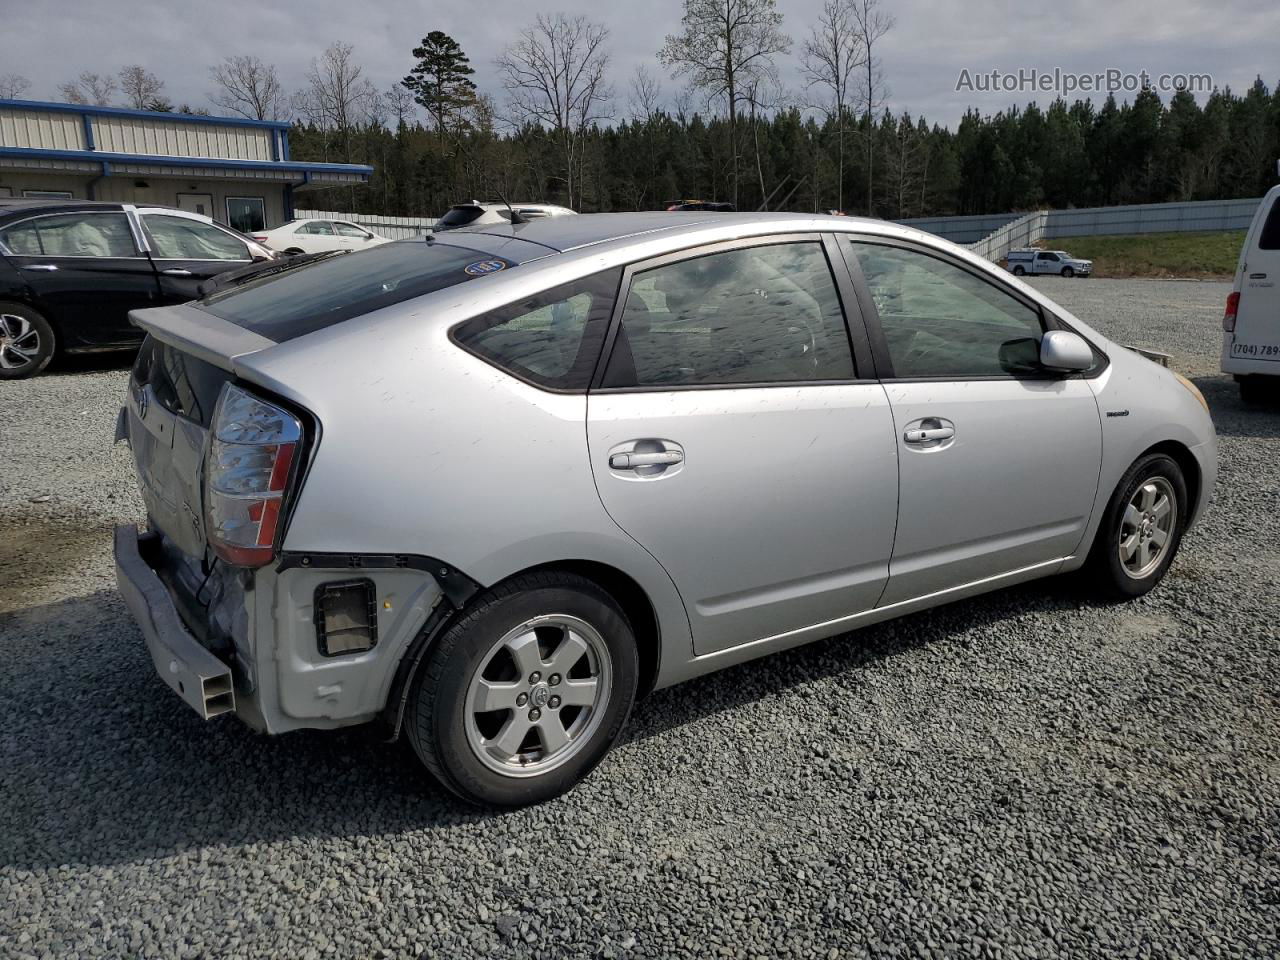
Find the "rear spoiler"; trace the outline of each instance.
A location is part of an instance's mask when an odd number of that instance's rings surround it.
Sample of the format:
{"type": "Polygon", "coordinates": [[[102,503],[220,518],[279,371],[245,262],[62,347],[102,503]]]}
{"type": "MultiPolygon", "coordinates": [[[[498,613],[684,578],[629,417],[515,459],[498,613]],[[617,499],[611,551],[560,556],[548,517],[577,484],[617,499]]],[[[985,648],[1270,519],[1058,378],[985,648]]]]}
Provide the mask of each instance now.
{"type": "Polygon", "coordinates": [[[179,305],[131,311],[128,316],[132,323],[157,339],[224,370],[237,374],[241,372],[236,363],[238,358],[276,346],[276,342],[191,305],[179,305]]]}

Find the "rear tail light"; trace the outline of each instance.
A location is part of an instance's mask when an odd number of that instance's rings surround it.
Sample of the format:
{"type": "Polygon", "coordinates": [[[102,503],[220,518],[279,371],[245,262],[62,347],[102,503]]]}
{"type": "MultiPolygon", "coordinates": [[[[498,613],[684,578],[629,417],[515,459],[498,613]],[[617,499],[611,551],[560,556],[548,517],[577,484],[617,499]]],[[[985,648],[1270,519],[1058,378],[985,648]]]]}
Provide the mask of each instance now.
{"type": "Polygon", "coordinates": [[[1222,322],[1222,327],[1225,332],[1234,332],[1236,325],[1240,296],[1240,292],[1233,292],[1228,295],[1225,311],[1222,322]]]}
{"type": "Polygon", "coordinates": [[[253,235],[252,238],[255,242],[262,244],[266,244],[268,240],[268,237],[264,235],[253,235]]]}
{"type": "Polygon", "coordinates": [[[270,562],[274,555],[284,500],[302,437],[302,425],[296,416],[229,383],[224,387],[215,409],[210,449],[206,469],[206,527],[210,547],[219,558],[236,566],[257,567],[270,562]]]}

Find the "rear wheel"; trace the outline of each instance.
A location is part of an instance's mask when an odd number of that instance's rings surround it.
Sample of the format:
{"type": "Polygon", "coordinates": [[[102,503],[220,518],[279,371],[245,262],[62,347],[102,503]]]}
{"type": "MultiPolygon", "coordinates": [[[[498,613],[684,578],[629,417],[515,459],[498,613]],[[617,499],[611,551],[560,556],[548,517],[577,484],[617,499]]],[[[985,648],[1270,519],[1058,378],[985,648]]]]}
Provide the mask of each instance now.
{"type": "Polygon", "coordinates": [[[1150,454],[1139,459],[1128,471],[1111,498],[1095,538],[1089,561],[1094,580],[1106,595],[1120,599],[1140,596],[1150,591],[1165,575],[1178,550],[1188,514],[1187,489],[1182,470],[1172,458],[1164,454],[1150,454]]]}
{"type": "Polygon", "coordinates": [[[1070,278],[1074,276],[1074,270],[1069,266],[1064,266],[1061,271],[1061,276],[1065,278],[1070,278]]]}
{"type": "Polygon", "coordinates": [[[24,305],[0,302],[0,379],[20,379],[32,376],[42,371],[48,364],[53,356],[56,344],[54,332],[48,323],[39,313],[24,305]]]}
{"type": "Polygon", "coordinates": [[[1278,395],[1276,378],[1260,375],[1247,375],[1239,378],[1239,386],[1241,398],[1244,403],[1251,405],[1261,405],[1275,400],[1278,395]]]}
{"type": "Polygon", "coordinates": [[[1024,276],[1026,272],[1024,267],[1020,266],[1014,266],[1013,273],[1016,276],[1024,276]]]}
{"type": "Polygon", "coordinates": [[[412,746],[424,765],[451,791],[474,804],[515,806],[545,801],[570,789],[600,761],[620,732],[633,704],[638,678],[638,656],[633,632],[617,604],[594,583],[575,575],[550,573],[519,576],[482,597],[464,617],[435,642],[411,692],[406,726],[412,746]]]}
{"type": "Polygon", "coordinates": [[[301,255],[305,252],[300,248],[293,247],[285,250],[284,253],[287,256],[294,256],[301,255]]]}

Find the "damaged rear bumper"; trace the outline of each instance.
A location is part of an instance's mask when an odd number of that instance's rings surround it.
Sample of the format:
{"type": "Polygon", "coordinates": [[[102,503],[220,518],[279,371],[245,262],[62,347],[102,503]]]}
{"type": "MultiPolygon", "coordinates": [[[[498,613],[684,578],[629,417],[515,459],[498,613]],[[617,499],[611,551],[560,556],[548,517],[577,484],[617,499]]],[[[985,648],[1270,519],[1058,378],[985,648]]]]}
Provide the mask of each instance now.
{"type": "Polygon", "coordinates": [[[155,668],[161,679],[204,719],[236,711],[235,695],[231,669],[197,641],[184,625],[168,590],[148,561],[160,544],[158,534],[140,534],[135,524],[117,525],[114,535],[114,554],[118,590],[141,629],[155,668]]]}

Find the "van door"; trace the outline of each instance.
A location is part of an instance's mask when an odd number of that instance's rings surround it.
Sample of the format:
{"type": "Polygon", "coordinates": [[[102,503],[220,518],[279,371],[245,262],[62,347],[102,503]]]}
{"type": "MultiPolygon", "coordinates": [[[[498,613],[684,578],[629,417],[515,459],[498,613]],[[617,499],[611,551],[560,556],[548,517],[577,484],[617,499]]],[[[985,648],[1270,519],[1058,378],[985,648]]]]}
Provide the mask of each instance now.
{"type": "Polygon", "coordinates": [[[1264,213],[1260,211],[1250,235],[1240,268],[1237,288],[1240,294],[1234,336],[1230,338],[1228,349],[1230,360],[1249,362],[1246,372],[1280,375],[1280,191],[1272,191],[1263,204],[1270,203],[1270,209],[1264,213]]]}

